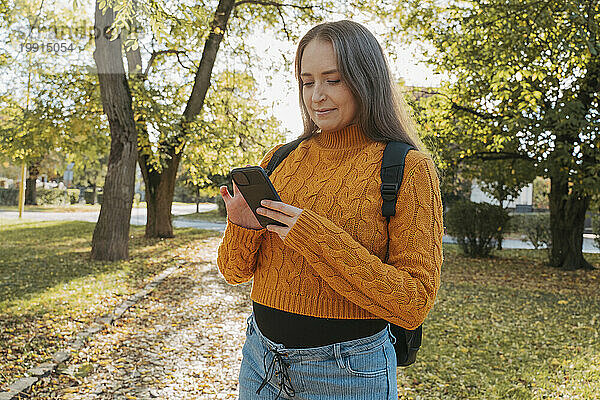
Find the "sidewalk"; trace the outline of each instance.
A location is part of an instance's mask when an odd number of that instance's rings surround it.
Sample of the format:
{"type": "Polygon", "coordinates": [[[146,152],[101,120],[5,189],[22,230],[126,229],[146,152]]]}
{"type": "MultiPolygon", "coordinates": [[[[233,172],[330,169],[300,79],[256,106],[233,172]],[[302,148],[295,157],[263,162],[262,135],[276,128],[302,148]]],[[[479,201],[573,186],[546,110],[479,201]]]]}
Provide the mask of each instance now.
{"type": "MultiPolygon", "coordinates": [[[[502,246],[505,249],[534,249],[530,242],[524,242],[518,239],[503,239],[502,246]]],[[[600,249],[595,246],[594,239],[593,235],[584,234],[583,245],[583,253],[600,253],[600,249]]],[[[456,239],[446,235],[442,238],[444,243],[456,243],[456,239]]]]}
{"type": "Polygon", "coordinates": [[[237,399],[237,379],[246,327],[246,319],[251,313],[250,284],[231,287],[220,277],[216,264],[216,250],[220,239],[212,238],[186,251],[186,264],[169,276],[147,297],[131,308],[109,328],[93,336],[82,350],[69,362],[66,371],[42,379],[43,384],[34,386],[32,398],[49,399],[167,399],[237,399]]]}
{"type": "MultiPolygon", "coordinates": [[[[99,216],[99,211],[67,212],[24,211],[22,215],[22,220],[49,221],[83,221],[96,223],[99,216]]],[[[130,224],[134,225],[145,225],[147,216],[147,208],[132,208],[130,224]]],[[[194,213],[196,210],[196,204],[174,204],[172,207],[172,214],[177,216],[194,213]]],[[[6,211],[0,210],[0,218],[18,218],[18,211],[6,211]]],[[[217,208],[216,204],[208,203],[201,203],[199,206],[199,212],[209,211],[217,208]]],[[[174,226],[179,227],[176,219],[174,226]]],[[[202,228],[206,230],[211,228],[202,228]]]]}

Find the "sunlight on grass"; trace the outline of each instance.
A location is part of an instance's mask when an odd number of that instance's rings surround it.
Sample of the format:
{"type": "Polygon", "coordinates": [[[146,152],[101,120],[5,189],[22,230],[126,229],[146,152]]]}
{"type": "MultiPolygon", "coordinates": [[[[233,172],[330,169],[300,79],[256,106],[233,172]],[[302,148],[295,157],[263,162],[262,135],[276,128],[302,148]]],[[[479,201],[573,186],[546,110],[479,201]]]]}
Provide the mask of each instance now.
{"type": "Polygon", "coordinates": [[[101,306],[102,299],[109,295],[122,296],[128,292],[127,287],[123,285],[130,270],[123,265],[123,268],[113,271],[85,277],[76,278],[66,283],[59,284],[41,291],[15,299],[0,302],[0,312],[8,313],[16,316],[41,313],[69,313],[76,315],[83,313],[97,314],[101,306]]]}
{"type": "Polygon", "coordinates": [[[12,219],[1,219],[0,224],[0,387],[22,375],[34,364],[46,361],[68,338],[97,317],[110,311],[128,295],[139,289],[147,279],[173,265],[177,259],[176,254],[191,243],[213,237],[219,233],[188,229],[176,230],[177,237],[171,240],[147,239],[143,237],[144,227],[130,227],[130,260],[111,262],[92,261],[89,256],[94,224],[85,222],[26,222],[12,219]]]}

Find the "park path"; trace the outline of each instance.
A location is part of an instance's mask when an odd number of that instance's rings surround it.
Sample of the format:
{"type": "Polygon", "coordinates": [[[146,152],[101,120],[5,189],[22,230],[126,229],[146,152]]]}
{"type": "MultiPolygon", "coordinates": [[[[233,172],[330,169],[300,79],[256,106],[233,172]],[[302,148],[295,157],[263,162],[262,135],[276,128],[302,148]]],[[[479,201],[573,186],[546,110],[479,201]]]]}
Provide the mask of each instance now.
{"type": "Polygon", "coordinates": [[[219,274],[216,264],[216,251],[220,238],[214,237],[191,244],[177,256],[183,265],[168,277],[149,295],[127,311],[113,325],[91,337],[86,346],[68,363],[66,368],[42,380],[41,384],[34,386],[33,398],[55,399],[230,399],[237,398],[237,376],[241,359],[241,350],[245,336],[246,320],[251,310],[248,284],[233,287],[227,284],[219,274]]]}
{"type": "MultiPolygon", "coordinates": [[[[56,212],[36,211],[26,211],[22,213],[23,220],[44,221],[83,221],[96,223],[99,216],[99,211],[56,212]]],[[[176,227],[194,227],[200,229],[207,229],[220,231],[224,231],[224,224],[213,223],[204,221],[175,219],[172,224],[176,227]]],[[[147,211],[145,207],[134,208],[132,210],[130,223],[133,225],[146,225],[147,211]]],[[[194,213],[196,212],[196,204],[173,204],[172,209],[172,214],[176,216],[194,213]]],[[[210,203],[201,203],[199,206],[199,212],[206,212],[217,208],[216,204],[210,203]]],[[[0,210],[0,218],[18,218],[18,211],[10,211],[0,210]]]]}

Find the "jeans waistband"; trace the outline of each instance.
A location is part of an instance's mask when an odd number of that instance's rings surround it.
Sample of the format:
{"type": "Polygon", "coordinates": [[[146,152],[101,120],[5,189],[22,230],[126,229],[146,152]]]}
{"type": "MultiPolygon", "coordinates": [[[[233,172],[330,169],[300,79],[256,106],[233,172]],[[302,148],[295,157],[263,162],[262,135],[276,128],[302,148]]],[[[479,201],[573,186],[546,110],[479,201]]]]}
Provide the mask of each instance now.
{"type": "Polygon", "coordinates": [[[262,342],[269,350],[279,352],[277,353],[285,354],[286,358],[292,360],[296,358],[300,358],[304,360],[310,360],[329,359],[336,356],[365,351],[381,345],[392,338],[391,333],[388,326],[376,334],[366,337],[319,347],[309,348],[287,348],[282,344],[275,343],[263,335],[260,331],[252,313],[248,319],[249,328],[253,330],[262,342]]]}

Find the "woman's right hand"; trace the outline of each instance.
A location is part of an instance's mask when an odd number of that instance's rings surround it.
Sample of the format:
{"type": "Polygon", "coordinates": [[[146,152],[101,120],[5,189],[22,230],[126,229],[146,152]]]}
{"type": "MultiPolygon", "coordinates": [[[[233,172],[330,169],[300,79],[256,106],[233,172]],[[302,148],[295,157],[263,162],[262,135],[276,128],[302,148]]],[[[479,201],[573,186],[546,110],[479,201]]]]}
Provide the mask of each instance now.
{"type": "Polygon", "coordinates": [[[263,229],[245,200],[234,182],[233,183],[233,191],[235,195],[231,196],[228,190],[227,186],[220,186],[220,193],[225,203],[228,219],[236,225],[246,228],[258,230],[263,229]]]}

